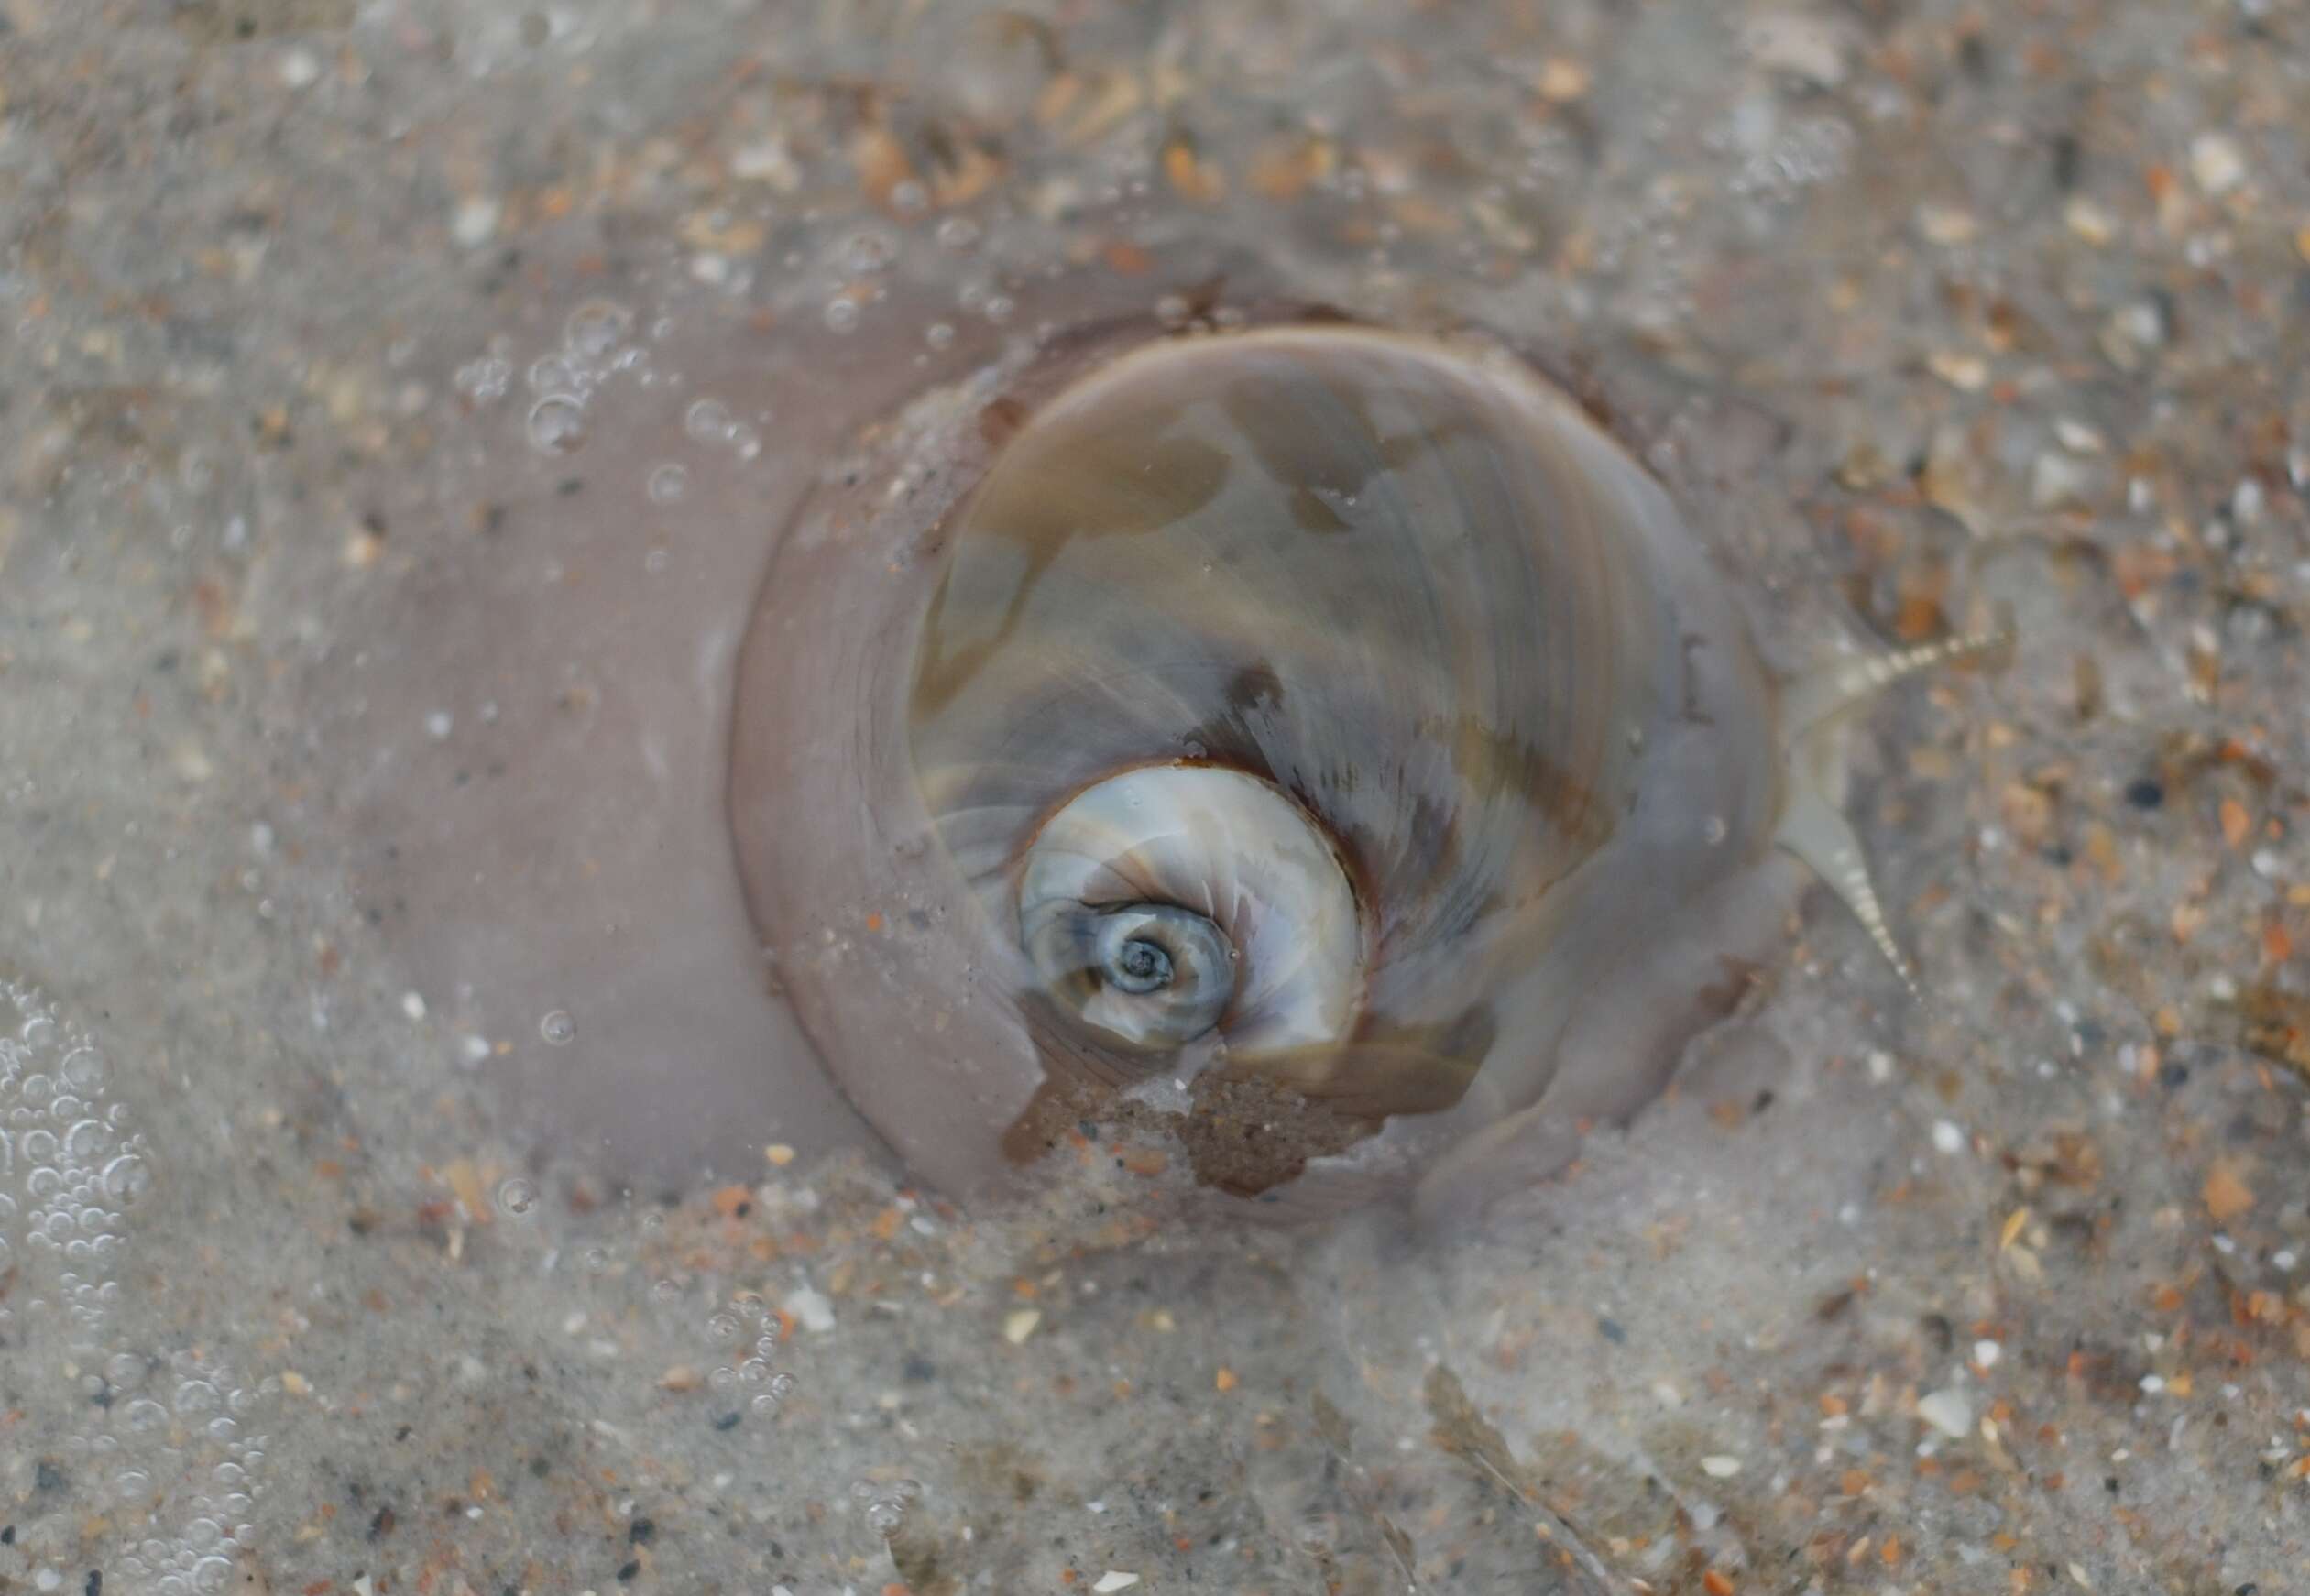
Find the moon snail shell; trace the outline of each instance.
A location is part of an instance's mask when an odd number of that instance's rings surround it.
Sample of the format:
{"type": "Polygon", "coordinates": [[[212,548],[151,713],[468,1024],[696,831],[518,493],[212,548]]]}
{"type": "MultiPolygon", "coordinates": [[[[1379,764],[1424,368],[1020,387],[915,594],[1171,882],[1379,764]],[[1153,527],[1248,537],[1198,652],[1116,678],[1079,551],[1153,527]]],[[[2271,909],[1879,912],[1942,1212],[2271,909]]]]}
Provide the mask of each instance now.
{"type": "Polygon", "coordinates": [[[1103,329],[925,399],[870,439],[867,457],[805,503],[772,566],[741,657],[732,741],[731,819],[749,903],[779,984],[842,1088],[920,1175],[961,1195],[1003,1189],[1081,1119],[1158,1122],[1180,1136],[1204,1185],[1273,1206],[1320,1209],[1405,1185],[1429,1213],[1475,1207],[1568,1161],[1584,1123],[1627,1115],[1660,1090],[1689,1038],[1727,1010],[1750,966],[1769,960],[1809,860],[1893,953],[1820,752],[1819,730],[1885,681],[1954,650],[1925,650],[1780,685],[1767,673],[1740,610],[1662,487],[1561,390],[1501,351],[1326,322],[1175,337],[1103,329]]]}

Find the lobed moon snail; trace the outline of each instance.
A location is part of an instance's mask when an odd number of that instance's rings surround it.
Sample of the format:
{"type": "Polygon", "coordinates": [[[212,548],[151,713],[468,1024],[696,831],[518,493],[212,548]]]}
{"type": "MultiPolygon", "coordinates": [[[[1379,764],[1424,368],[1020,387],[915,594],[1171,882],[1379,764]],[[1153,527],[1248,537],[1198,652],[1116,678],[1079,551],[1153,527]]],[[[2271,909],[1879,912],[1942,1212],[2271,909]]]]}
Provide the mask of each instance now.
{"type": "Polygon", "coordinates": [[[805,502],[773,560],[737,664],[728,814],[748,905],[784,998],[846,1094],[917,1173],[958,1194],[1001,1188],[1082,1117],[1157,1120],[1182,1137],[1205,1184],[1274,1206],[1326,1207],[1406,1184],[1429,1213],[1478,1205],[1565,1162],[1584,1122],[1625,1115],[1658,1093],[1689,1038],[1728,1008],[1748,967],[1769,959],[1805,864],[1826,878],[1899,965],[1820,750],[1822,727],[1891,678],[1972,645],[1949,643],[1779,683],[1763,667],[1741,613],[1663,489],[1562,392],[1504,352],[1331,322],[1161,337],[1112,329],[1063,340],[1025,366],[930,399],[886,430],[868,465],[805,502]]]}

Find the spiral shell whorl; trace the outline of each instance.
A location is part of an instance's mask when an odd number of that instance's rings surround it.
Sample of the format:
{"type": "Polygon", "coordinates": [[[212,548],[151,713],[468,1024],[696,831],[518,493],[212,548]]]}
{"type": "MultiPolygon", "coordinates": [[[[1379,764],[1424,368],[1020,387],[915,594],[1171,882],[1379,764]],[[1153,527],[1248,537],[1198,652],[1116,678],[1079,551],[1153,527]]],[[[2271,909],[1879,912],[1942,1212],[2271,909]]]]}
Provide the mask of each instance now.
{"type": "Polygon", "coordinates": [[[950,529],[949,564],[919,642],[911,738],[926,803],[967,877],[990,871],[1050,798],[1153,757],[1222,760],[1281,789],[1339,838],[1369,891],[1377,949],[1370,992],[1376,1019],[1397,1025],[1438,1022],[1467,1008],[1529,935],[1538,901],[1607,836],[1626,805],[1635,759],[1626,729],[1672,654],[1640,545],[1610,535],[1624,509],[1599,492],[1590,429],[1520,367],[1480,366],[1436,346],[1383,335],[1280,329],[1158,345],[1127,355],[1062,394],[1005,446],[950,529]]]}
{"type": "Polygon", "coordinates": [[[1313,1045],[1342,1038],[1352,1022],[1361,985],[1362,937],[1354,892],[1327,839],[1292,802],[1263,781],[1221,767],[1168,764],[1125,771],[1078,794],[1038,830],[1021,867],[1017,897],[1020,938],[1050,989],[1066,996],[1087,1024],[1130,1045],[1181,1047],[1221,1027],[1230,1051],[1313,1045]],[[1118,965],[1121,947],[1154,948],[1162,978],[1118,965]]]}

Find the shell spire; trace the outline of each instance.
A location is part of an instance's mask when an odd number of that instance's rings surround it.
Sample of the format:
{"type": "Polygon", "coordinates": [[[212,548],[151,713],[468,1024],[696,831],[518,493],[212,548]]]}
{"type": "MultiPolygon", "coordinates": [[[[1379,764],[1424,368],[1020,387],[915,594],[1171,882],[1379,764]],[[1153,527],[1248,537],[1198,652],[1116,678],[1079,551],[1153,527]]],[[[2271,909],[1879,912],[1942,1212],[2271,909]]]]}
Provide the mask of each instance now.
{"type": "Polygon", "coordinates": [[[1833,767],[1823,745],[1843,718],[1905,678],[1962,660],[1978,657],[2009,646],[2015,634],[2010,617],[2001,615],[1995,629],[1956,635],[1935,642],[1837,661],[1810,670],[1787,682],[1781,691],[1782,745],[1789,778],[1787,795],[1773,841],[1817,876],[1848,909],[1916,1001],[1924,1001],[1915,967],[1892,934],[1857,834],[1832,793],[1823,771],[1833,767]]]}

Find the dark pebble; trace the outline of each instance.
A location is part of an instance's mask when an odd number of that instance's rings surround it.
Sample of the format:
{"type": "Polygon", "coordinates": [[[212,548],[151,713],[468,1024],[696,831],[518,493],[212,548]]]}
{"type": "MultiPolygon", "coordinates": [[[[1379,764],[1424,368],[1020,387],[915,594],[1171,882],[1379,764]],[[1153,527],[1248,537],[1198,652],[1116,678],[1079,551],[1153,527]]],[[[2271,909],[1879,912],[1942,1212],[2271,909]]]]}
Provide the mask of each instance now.
{"type": "Polygon", "coordinates": [[[2074,191],[2079,180],[2082,155],[2080,142],[2075,135],[2064,133],[2055,136],[2051,148],[2052,176],[2056,188],[2064,192],[2074,191]]]}
{"type": "Polygon", "coordinates": [[[717,1417],[713,1422],[714,1427],[718,1431],[727,1431],[735,1427],[740,1421],[740,1414],[733,1410],[717,1417]]]}
{"type": "Polygon", "coordinates": [[[68,1483],[68,1477],[65,1472],[49,1461],[41,1460],[36,1464],[35,1478],[34,1481],[36,1490],[42,1492],[61,1491],[68,1483]]]}
{"type": "Polygon", "coordinates": [[[903,1368],[903,1378],[909,1382],[921,1383],[932,1382],[936,1376],[936,1366],[927,1359],[916,1356],[906,1359],[903,1368]]]}
{"type": "Polygon", "coordinates": [[[654,1537],[656,1527],[653,1521],[646,1517],[638,1517],[631,1521],[629,1531],[629,1543],[637,1546],[649,1544],[654,1537]]]}
{"type": "Polygon", "coordinates": [[[2162,786],[2155,780],[2145,778],[2130,782],[2125,790],[2125,797],[2129,803],[2138,808],[2148,810],[2159,808],[2163,803],[2165,794],[2162,786]]]}
{"type": "Polygon", "coordinates": [[[1597,1322],[1599,1332],[1609,1341],[1616,1345],[1626,1344],[1626,1333],[1624,1328],[1609,1317],[1600,1317],[1597,1322]]]}
{"type": "Polygon", "coordinates": [[[637,1559],[625,1564],[617,1572],[616,1578],[619,1583],[629,1583],[638,1575],[640,1566],[637,1559]]]}
{"type": "Polygon", "coordinates": [[[87,1576],[84,1587],[85,1596],[102,1596],[104,1580],[102,1570],[91,1570],[87,1576]]]}

